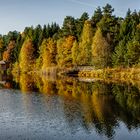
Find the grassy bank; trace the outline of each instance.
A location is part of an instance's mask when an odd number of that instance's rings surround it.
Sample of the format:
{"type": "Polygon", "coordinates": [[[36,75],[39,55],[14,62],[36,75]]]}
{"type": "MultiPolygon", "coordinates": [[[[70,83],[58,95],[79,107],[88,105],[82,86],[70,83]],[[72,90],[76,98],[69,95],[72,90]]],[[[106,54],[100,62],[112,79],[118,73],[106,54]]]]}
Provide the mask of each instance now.
{"type": "Polygon", "coordinates": [[[89,70],[80,71],[78,74],[79,77],[91,78],[102,79],[115,80],[119,80],[124,81],[133,80],[140,81],[140,68],[107,68],[105,69],[93,70],[89,71],[89,70]]]}

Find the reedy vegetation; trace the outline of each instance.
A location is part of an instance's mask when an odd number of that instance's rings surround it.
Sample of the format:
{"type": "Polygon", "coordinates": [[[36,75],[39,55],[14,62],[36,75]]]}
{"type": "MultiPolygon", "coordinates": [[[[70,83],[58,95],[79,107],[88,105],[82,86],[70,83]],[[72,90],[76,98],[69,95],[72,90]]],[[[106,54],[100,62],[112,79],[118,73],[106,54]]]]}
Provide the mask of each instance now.
{"type": "Polygon", "coordinates": [[[0,59],[3,60],[8,61],[13,69],[17,71],[18,70],[22,72],[37,71],[41,70],[46,71],[49,67],[68,68],[75,66],[92,66],[96,69],[101,69],[109,67],[120,67],[127,68],[134,67],[139,67],[140,63],[140,12],[131,12],[129,9],[124,19],[120,17],[113,15],[114,10],[111,5],[107,4],[107,5],[101,9],[99,6],[94,12],[92,17],[89,19],[88,13],[84,12],[80,18],[76,19],[71,16],[67,16],[64,20],[62,27],[60,28],[58,24],[54,23],[46,25],[42,27],[38,24],[35,28],[33,27],[26,27],[22,33],[16,31],[10,32],[6,35],[0,36],[0,59]]]}

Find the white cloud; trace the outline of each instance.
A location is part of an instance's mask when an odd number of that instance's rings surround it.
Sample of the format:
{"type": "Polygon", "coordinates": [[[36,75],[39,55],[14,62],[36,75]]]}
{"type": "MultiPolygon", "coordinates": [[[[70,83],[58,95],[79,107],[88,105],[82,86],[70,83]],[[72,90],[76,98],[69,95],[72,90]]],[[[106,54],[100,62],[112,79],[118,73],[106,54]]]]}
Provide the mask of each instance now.
{"type": "Polygon", "coordinates": [[[68,1],[78,4],[90,7],[95,8],[99,7],[98,6],[84,2],[77,0],[68,0],[68,1]]]}

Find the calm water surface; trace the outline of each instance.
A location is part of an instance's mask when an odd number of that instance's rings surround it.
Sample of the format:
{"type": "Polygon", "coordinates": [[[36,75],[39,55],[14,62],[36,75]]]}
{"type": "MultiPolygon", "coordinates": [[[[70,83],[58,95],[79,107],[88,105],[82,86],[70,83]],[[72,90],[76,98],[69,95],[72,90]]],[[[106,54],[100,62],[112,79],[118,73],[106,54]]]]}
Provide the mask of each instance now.
{"type": "Polygon", "coordinates": [[[114,84],[110,83],[108,84],[101,82],[83,82],[76,79],[70,78],[66,78],[54,80],[50,79],[34,77],[30,75],[23,75],[14,79],[14,83],[9,80],[1,86],[0,93],[0,140],[5,140],[9,139],[16,140],[58,140],[115,140],[140,140],[140,89],[138,85],[124,84],[114,84]]]}

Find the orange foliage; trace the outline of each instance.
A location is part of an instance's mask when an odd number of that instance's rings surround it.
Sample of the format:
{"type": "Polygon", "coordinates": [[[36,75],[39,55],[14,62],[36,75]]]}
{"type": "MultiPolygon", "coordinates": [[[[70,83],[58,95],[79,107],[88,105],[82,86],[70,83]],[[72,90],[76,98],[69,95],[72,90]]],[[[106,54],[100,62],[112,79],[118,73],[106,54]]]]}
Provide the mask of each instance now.
{"type": "Polygon", "coordinates": [[[4,51],[3,55],[3,59],[4,61],[8,61],[11,62],[12,60],[11,54],[15,46],[15,41],[10,41],[9,43],[6,51],[4,51]]]}

